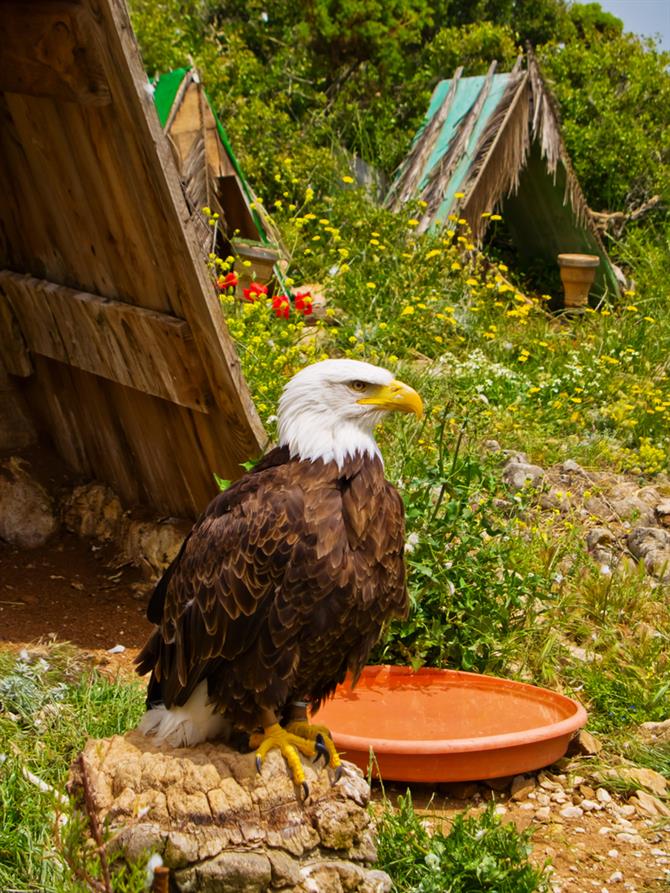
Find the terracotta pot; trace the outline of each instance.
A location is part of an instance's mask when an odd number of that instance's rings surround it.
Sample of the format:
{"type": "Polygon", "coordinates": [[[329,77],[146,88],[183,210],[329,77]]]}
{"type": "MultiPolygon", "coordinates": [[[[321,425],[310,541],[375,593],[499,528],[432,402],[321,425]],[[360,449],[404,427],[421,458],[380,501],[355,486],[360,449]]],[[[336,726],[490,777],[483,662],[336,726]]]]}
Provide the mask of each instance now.
{"type": "Polygon", "coordinates": [[[249,287],[252,281],[267,285],[273,277],[273,268],[279,257],[279,252],[276,246],[266,245],[246,239],[236,238],[231,243],[235,254],[239,256],[242,261],[251,261],[251,266],[246,267],[242,265],[236,266],[239,277],[237,292],[238,297],[242,297],[243,289],[249,287]]]}
{"type": "Polygon", "coordinates": [[[355,689],[351,691],[351,679],[339,686],[333,698],[324,704],[316,715],[316,722],[331,728],[334,743],[346,758],[367,772],[371,748],[374,753],[373,775],[389,780],[416,782],[470,781],[516,775],[549,765],[564,755],[572,734],[586,723],[587,715],[582,706],[561,694],[524,683],[460,671],[423,668],[416,671],[406,667],[370,666],[364,668],[355,689]]]}
{"type": "Polygon", "coordinates": [[[590,289],[593,283],[600,260],[598,256],[581,254],[558,254],[558,261],[565,294],[564,307],[569,308],[577,308],[586,306],[590,289]]]}

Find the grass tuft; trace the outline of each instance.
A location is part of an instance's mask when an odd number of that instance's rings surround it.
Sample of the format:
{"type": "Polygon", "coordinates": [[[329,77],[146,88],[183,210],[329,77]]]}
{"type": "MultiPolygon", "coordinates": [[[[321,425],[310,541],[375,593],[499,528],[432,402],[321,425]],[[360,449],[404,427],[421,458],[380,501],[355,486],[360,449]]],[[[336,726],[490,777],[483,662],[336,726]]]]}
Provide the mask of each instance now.
{"type": "Polygon", "coordinates": [[[398,798],[398,810],[392,810],[387,802],[379,822],[378,857],[380,866],[392,876],[396,893],[544,893],[549,890],[548,867],[534,867],[529,860],[531,849],[529,831],[518,832],[513,824],[503,823],[496,814],[493,802],[480,816],[457,815],[448,834],[438,829],[431,834],[414,810],[410,791],[398,798]]]}

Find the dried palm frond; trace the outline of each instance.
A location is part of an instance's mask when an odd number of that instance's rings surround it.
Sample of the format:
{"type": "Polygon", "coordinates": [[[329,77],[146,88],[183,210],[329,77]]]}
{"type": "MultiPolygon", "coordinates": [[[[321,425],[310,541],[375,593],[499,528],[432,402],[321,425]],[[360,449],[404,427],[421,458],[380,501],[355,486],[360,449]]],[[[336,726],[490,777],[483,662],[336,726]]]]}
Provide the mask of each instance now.
{"type": "Polygon", "coordinates": [[[448,91],[442,103],[434,115],[418,134],[407,156],[398,169],[397,175],[390,189],[385,201],[385,206],[394,211],[399,210],[403,205],[414,197],[428,161],[453,104],[463,67],[461,66],[456,71],[452,77],[448,91]]]}

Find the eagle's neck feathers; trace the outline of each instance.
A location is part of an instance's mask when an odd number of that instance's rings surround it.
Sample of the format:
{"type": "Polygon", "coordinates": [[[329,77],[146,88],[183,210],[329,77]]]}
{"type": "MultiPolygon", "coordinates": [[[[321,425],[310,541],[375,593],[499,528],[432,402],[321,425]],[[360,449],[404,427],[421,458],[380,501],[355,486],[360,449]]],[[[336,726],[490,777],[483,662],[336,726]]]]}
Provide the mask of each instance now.
{"type": "Polygon", "coordinates": [[[382,461],[381,454],[373,436],[374,428],[384,413],[368,413],[363,417],[352,420],[347,419],[343,420],[327,407],[314,407],[311,411],[297,410],[292,414],[289,409],[281,419],[279,429],[279,445],[288,447],[291,457],[309,461],[321,460],[325,463],[335,462],[340,470],[346,462],[358,454],[364,457],[378,458],[382,461]]]}

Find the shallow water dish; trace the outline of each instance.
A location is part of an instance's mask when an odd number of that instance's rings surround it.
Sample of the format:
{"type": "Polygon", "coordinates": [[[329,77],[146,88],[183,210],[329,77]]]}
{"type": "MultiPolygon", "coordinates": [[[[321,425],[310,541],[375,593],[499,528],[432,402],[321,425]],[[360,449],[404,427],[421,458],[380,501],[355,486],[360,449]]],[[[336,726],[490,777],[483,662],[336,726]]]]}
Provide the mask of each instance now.
{"type": "Polygon", "coordinates": [[[522,683],[465,672],[430,669],[413,670],[403,667],[371,666],[364,669],[356,688],[352,691],[348,680],[338,688],[333,699],[322,707],[314,720],[331,728],[335,744],[345,757],[367,772],[371,748],[378,768],[373,772],[386,780],[426,782],[467,781],[513,775],[537,769],[550,764],[565,754],[571,734],[586,724],[587,714],[583,707],[575,701],[555,692],[522,683]]]}

